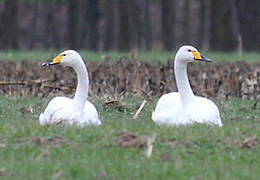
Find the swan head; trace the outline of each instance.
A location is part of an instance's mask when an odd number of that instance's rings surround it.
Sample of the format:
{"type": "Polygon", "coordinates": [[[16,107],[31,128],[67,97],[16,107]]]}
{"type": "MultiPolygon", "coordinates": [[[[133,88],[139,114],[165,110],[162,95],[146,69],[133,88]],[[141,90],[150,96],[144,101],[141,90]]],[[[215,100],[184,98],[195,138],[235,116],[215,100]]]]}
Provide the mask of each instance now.
{"type": "Polygon", "coordinates": [[[180,47],[176,54],[175,60],[176,60],[188,63],[188,62],[199,61],[211,62],[212,60],[207,58],[207,57],[201,55],[199,51],[195,48],[193,46],[185,45],[181,47],[180,47]]]}
{"type": "Polygon", "coordinates": [[[80,62],[82,58],[81,57],[78,52],[77,52],[73,50],[67,50],[61,53],[52,60],[48,62],[43,63],[42,66],[54,65],[59,64],[67,66],[74,66],[79,63],[79,60],[80,62]]]}

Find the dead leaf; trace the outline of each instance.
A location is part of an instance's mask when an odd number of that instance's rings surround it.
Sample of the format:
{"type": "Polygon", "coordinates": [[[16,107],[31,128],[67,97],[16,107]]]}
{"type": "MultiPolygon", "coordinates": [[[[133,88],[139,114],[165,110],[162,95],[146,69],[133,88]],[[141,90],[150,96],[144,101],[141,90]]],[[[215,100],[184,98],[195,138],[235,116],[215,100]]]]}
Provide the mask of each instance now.
{"type": "Polygon", "coordinates": [[[103,106],[105,109],[117,109],[122,112],[129,108],[127,104],[123,103],[116,99],[117,100],[109,100],[104,103],[103,106]]]}
{"type": "Polygon", "coordinates": [[[48,141],[54,145],[54,146],[58,146],[63,144],[70,143],[70,141],[69,141],[63,137],[59,135],[54,135],[54,136],[48,139],[48,141]]]}
{"type": "Polygon", "coordinates": [[[26,107],[24,106],[19,109],[22,114],[23,117],[26,113],[33,113],[33,111],[34,111],[32,107],[26,107]]]}
{"type": "Polygon", "coordinates": [[[108,100],[110,101],[106,101],[104,104],[106,108],[110,107],[114,107],[119,106],[120,102],[119,104],[119,100],[108,100]]]}
{"type": "Polygon", "coordinates": [[[24,137],[26,138],[23,137],[21,138],[17,138],[16,141],[20,143],[37,143],[35,144],[40,145],[45,144],[45,139],[42,137],[24,137]]]}
{"type": "Polygon", "coordinates": [[[17,138],[16,140],[17,142],[26,144],[29,143],[34,143],[40,146],[45,145],[53,145],[54,147],[58,147],[65,144],[70,144],[73,142],[59,135],[54,135],[54,136],[49,138],[41,137],[33,137],[17,138]]]}
{"type": "Polygon", "coordinates": [[[244,136],[243,140],[242,141],[240,140],[238,141],[234,141],[233,144],[241,148],[246,148],[251,149],[255,147],[256,145],[260,143],[260,139],[259,139],[255,137],[250,137],[244,136]]]}
{"type": "Polygon", "coordinates": [[[122,131],[118,136],[115,141],[118,146],[126,148],[131,148],[129,147],[136,148],[142,148],[146,147],[146,153],[145,153],[147,158],[150,158],[152,154],[153,149],[153,145],[156,138],[156,133],[155,135],[154,133],[152,137],[144,136],[138,136],[133,133],[125,131],[122,131]]]}
{"type": "Polygon", "coordinates": [[[118,146],[126,148],[132,147],[137,148],[144,148],[142,147],[146,146],[147,142],[147,138],[142,136],[138,136],[133,133],[125,131],[122,131],[118,136],[115,141],[118,146]]]}
{"type": "Polygon", "coordinates": [[[171,159],[170,155],[167,153],[162,153],[164,154],[160,154],[162,155],[160,156],[163,161],[170,161],[171,159]]]}
{"type": "Polygon", "coordinates": [[[242,148],[246,148],[250,149],[254,147],[258,142],[258,141],[259,140],[254,137],[247,137],[242,141],[241,146],[242,148]]]}

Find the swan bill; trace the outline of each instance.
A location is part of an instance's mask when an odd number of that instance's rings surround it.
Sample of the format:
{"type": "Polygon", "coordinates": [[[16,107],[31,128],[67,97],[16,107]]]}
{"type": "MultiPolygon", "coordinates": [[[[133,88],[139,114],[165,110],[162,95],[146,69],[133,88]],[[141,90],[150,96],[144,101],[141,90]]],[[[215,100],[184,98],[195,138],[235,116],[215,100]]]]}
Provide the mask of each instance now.
{"type": "Polygon", "coordinates": [[[194,60],[198,61],[211,62],[212,60],[206,57],[201,55],[199,52],[195,51],[192,52],[192,53],[194,56],[194,60]]]}
{"type": "Polygon", "coordinates": [[[50,63],[50,65],[52,65],[60,63],[61,60],[64,55],[61,54],[59,55],[53,59],[50,63]]]}
{"type": "Polygon", "coordinates": [[[192,51],[193,56],[194,54],[194,59],[197,60],[202,60],[202,57],[198,51],[192,51]]]}
{"type": "Polygon", "coordinates": [[[45,62],[41,64],[43,65],[41,66],[49,66],[50,64],[50,62],[45,62]]]}
{"type": "Polygon", "coordinates": [[[61,60],[64,55],[59,55],[52,60],[48,62],[43,63],[42,66],[47,66],[52,65],[59,64],[61,60]]]}
{"type": "Polygon", "coordinates": [[[202,56],[202,61],[207,62],[212,62],[212,60],[204,56],[202,56]]]}

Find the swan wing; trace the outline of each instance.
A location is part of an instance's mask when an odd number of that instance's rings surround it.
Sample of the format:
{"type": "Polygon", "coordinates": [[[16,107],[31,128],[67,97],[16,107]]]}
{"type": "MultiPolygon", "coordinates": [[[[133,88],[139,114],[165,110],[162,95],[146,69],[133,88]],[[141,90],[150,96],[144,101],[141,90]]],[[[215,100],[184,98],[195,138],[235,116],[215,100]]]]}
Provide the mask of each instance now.
{"type": "Polygon", "coordinates": [[[85,106],[83,112],[83,116],[80,121],[81,122],[79,122],[81,126],[88,125],[101,125],[102,123],[99,118],[98,115],[97,109],[96,108],[91,102],[87,101],[86,100],[85,106]]]}
{"type": "Polygon", "coordinates": [[[221,119],[218,107],[217,106],[214,102],[206,98],[202,97],[200,97],[196,96],[196,104],[193,108],[193,114],[196,114],[194,115],[198,117],[193,119],[197,119],[198,123],[204,123],[217,125],[221,127],[223,125],[221,119]]]}
{"type": "Polygon", "coordinates": [[[59,121],[67,119],[66,120],[72,119],[70,118],[73,116],[69,115],[72,113],[70,111],[66,111],[67,107],[71,105],[73,100],[65,97],[54,97],[49,103],[44,112],[40,114],[39,120],[41,125],[51,124],[55,123],[59,123],[59,121]]]}
{"type": "Polygon", "coordinates": [[[213,125],[217,125],[221,127],[223,125],[221,121],[220,114],[218,108],[214,102],[206,98],[202,97],[195,96],[195,102],[191,102],[188,107],[187,106],[185,111],[182,107],[181,101],[179,93],[170,93],[162,96],[159,100],[156,106],[155,110],[152,114],[152,119],[156,124],[179,125],[183,124],[204,123],[213,125]]]}
{"type": "Polygon", "coordinates": [[[171,93],[169,93],[162,96],[159,100],[155,108],[155,110],[152,114],[152,120],[157,124],[182,124],[181,117],[179,116],[183,113],[180,113],[182,109],[181,108],[181,101],[179,93],[175,92],[171,93]]]}

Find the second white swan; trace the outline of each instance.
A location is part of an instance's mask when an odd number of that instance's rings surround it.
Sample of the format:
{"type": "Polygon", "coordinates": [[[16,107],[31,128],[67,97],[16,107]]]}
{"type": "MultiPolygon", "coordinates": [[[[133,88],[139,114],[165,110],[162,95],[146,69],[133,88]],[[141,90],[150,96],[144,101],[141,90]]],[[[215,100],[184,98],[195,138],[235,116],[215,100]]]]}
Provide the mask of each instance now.
{"type": "Polygon", "coordinates": [[[152,114],[152,119],[156,124],[177,125],[183,125],[197,123],[203,123],[215,125],[222,127],[222,124],[219,111],[217,107],[214,102],[206,98],[197,96],[194,95],[188,80],[187,73],[187,63],[195,61],[201,61],[210,62],[211,60],[203,56],[201,56],[197,49],[191,46],[182,46],[177,52],[175,58],[174,66],[175,74],[177,85],[179,92],[174,92],[167,94],[163,95],[159,100],[156,106],[155,110],[152,114]]]}
{"type": "Polygon", "coordinates": [[[51,65],[60,64],[72,67],[76,71],[78,83],[75,95],[73,99],[68,98],[64,97],[56,97],[50,101],[47,107],[44,112],[40,114],[39,120],[41,125],[52,124],[58,124],[62,122],[66,124],[75,124],[81,127],[91,124],[96,125],[100,125],[102,124],[98,116],[97,110],[93,104],[87,100],[88,96],[88,88],[89,84],[88,73],[85,65],[80,55],[76,51],[72,50],[68,50],[63,52],[51,61],[43,64],[43,66],[47,65],[51,65]]]}

